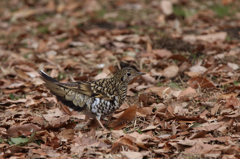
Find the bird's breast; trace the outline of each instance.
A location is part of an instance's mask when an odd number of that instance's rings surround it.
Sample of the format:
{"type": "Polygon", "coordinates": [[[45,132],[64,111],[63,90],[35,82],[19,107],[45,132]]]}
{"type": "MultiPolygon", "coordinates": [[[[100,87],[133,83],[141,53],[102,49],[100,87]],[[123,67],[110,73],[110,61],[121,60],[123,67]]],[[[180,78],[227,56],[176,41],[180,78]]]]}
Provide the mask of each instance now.
{"type": "Polygon", "coordinates": [[[91,105],[91,112],[97,115],[106,115],[113,112],[120,107],[122,103],[122,102],[118,100],[120,99],[117,97],[115,97],[115,99],[110,101],[102,99],[103,98],[95,98],[91,105]]]}

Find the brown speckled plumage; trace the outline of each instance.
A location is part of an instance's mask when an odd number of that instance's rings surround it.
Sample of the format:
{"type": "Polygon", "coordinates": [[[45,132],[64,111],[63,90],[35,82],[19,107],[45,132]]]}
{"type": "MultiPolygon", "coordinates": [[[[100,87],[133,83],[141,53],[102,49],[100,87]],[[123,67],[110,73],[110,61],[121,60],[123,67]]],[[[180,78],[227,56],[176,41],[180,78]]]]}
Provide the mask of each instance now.
{"type": "Polygon", "coordinates": [[[89,82],[79,82],[61,83],[52,78],[45,73],[41,70],[39,70],[39,73],[45,82],[47,87],[53,94],[57,96],[57,99],[67,106],[72,108],[77,111],[83,111],[84,114],[92,118],[96,117],[102,127],[103,127],[100,121],[101,116],[106,116],[110,115],[117,109],[121,106],[125,99],[127,92],[127,85],[136,77],[145,73],[138,72],[130,67],[126,67],[115,74],[115,76],[111,78],[100,79],[100,80],[89,82]]]}

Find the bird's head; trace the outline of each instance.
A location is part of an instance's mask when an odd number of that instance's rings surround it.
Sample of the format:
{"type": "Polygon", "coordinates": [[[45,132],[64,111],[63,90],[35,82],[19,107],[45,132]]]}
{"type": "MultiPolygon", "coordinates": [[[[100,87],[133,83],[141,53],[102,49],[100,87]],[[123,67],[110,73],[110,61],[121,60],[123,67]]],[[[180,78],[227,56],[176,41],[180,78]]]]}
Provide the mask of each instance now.
{"type": "Polygon", "coordinates": [[[136,71],[136,70],[130,67],[126,67],[119,71],[118,72],[115,76],[115,78],[119,78],[117,79],[124,83],[128,84],[129,83],[136,77],[142,75],[146,74],[145,73],[136,71]]]}

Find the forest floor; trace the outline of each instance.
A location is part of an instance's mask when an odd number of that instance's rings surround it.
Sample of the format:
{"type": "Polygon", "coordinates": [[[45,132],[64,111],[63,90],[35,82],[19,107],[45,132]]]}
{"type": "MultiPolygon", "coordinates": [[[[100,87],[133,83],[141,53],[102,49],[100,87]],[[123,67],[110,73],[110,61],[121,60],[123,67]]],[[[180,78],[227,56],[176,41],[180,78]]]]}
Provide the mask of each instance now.
{"type": "Polygon", "coordinates": [[[125,158],[129,159],[156,158],[240,158],[240,106],[239,102],[240,86],[239,80],[240,48],[240,1],[236,0],[132,0],[68,0],[9,0],[0,2],[0,158],[58,158],[125,158]],[[58,102],[45,86],[38,73],[38,69],[42,69],[52,77],[62,82],[79,81],[90,81],[110,77],[117,71],[127,65],[147,74],[136,79],[128,85],[127,98],[122,106],[109,118],[102,119],[102,123],[107,127],[109,131],[104,131],[95,120],[83,128],[80,127],[90,119],[86,116],[70,109],[58,102]]]}

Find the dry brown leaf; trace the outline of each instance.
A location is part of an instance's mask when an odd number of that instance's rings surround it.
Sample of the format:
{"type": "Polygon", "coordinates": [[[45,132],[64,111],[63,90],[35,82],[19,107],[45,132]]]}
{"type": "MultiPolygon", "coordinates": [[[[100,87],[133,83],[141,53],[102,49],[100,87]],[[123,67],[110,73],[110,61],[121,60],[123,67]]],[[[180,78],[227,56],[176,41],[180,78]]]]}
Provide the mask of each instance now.
{"type": "MultiPolygon", "coordinates": [[[[197,154],[201,154],[207,150],[204,151],[202,150],[208,146],[205,144],[200,140],[198,140],[193,146],[193,147],[185,149],[184,154],[191,154],[196,155],[197,154]]],[[[214,145],[212,148],[211,146],[211,149],[215,147],[214,145]]],[[[209,151],[209,146],[208,149],[209,151]]]]}
{"type": "Polygon", "coordinates": [[[31,134],[35,131],[38,131],[42,129],[36,125],[32,124],[24,124],[26,125],[13,126],[8,129],[7,132],[10,137],[17,137],[23,135],[27,135],[31,134]]]}
{"type": "Polygon", "coordinates": [[[239,65],[236,65],[238,64],[228,62],[227,65],[234,70],[235,70],[239,69],[239,65]]]}
{"type": "Polygon", "coordinates": [[[176,76],[177,76],[177,75],[179,71],[179,67],[175,65],[171,65],[173,66],[169,66],[163,70],[163,76],[167,78],[172,78],[176,76]]]}
{"type": "Polygon", "coordinates": [[[143,156],[140,152],[126,151],[121,151],[121,154],[128,159],[139,159],[143,158],[143,156]]]}
{"type": "Polygon", "coordinates": [[[197,93],[196,90],[190,87],[188,87],[188,88],[182,91],[181,92],[177,98],[178,100],[186,97],[194,97],[196,94],[197,93]]]}
{"type": "Polygon", "coordinates": [[[150,87],[146,89],[145,92],[146,93],[154,93],[158,95],[159,97],[164,98],[166,96],[170,95],[172,90],[171,89],[170,87],[150,87]]]}
{"type": "Polygon", "coordinates": [[[24,103],[28,100],[26,99],[21,99],[13,100],[8,99],[4,100],[1,102],[2,104],[13,103],[24,103]]]}
{"type": "Polygon", "coordinates": [[[200,86],[201,88],[205,88],[214,87],[215,89],[215,85],[209,80],[203,77],[197,76],[198,77],[194,77],[190,79],[187,83],[187,84],[191,85],[189,86],[195,89],[199,87],[200,86]]]}
{"type": "Polygon", "coordinates": [[[146,82],[150,83],[154,83],[155,82],[155,78],[153,78],[150,74],[146,73],[146,74],[141,76],[142,79],[146,82]]]}
{"type": "Polygon", "coordinates": [[[158,125],[153,126],[155,125],[151,125],[146,128],[141,130],[143,131],[147,131],[156,129],[158,126],[158,125]]]}
{"type": "Polygon", "coordinates": [[[44,126],[45,122],[44,118],[43,117],[35,116],[32,120],[31,122],[34,123],[36,123],[40,125],[40,126],[44,126]]]}
{"type": "Polygon", "coordinates": [[[160,1],[160,6],[163,13],[167,16],[171,15],[173,12],[173,5],[171,1],[163,0],[164,1],[160,1]]]}
{"type": "Polygon", "coordinates": [[[123,130],[111,130],[111,135],[112,133],[113,138],[117,139],[125,135],[123,132],[123,130]]]}
{"type": "Polygon", "coordinates": [[[227,33],[225,32],[217,32],[219,33],[215,33],[204,35],[187,35],[183,36],[183,40],[190,42],[194,42],[198,40],[208,42],[212,43],[210,42],[223,41],[226,39],[227,35],[227,33]]]}
{"type": "Polygon", "coordinates": [[[235,86],[227,88],[228,89],[228,93],[234,92],[235,93],[240,93],[240,86],[235,86]]]}
{"type": "MultiPolygon", "coordinates": [[[[47,156],[47,154],[45,150],[41,149],[33,149],[33,151],[32,152],[36,154],[38,154],[42,156],[47,156]]],[[[59,153],[59,155],[60,155],[60,154],[59,153]]]]}
{"type": "Polygon", "coordinates": [[[145,116],[150,115],[152,113],[152,109],[154,108],[150,107],[141,107],[143,108],[139,108],[137,111],[137,113],[139,113],[145,116]]]}
{"type": "Polygon", "coordinates": [[[65,125],[65,121],[66,123],[70,118],[70,116],[68,115],[64,115],[58,118],[55,117],[51,118],[45,118],[44,116],[45,119],[49,121],[49,125],[47,126],[57,128],[63,126],[61,125],[65,125]]]}
{"type": "Polygon", "coordinates": [[[226,100],[225,108],[226,106],[226,108],[230,107],[234,107],[235,106],[239,108],[240,106],[239,100],[234,96],[232,96],[226,100]]]}
{"type": "Polygon", "coordinates": [[[199,72],[191,72],[185,71],[187,72],[183,72],[190,77],[195,77],[201,75],[201,73],[199,72]]]}
{"type": "Polygon", "coordinates": [[[237,97],[239,93],[230,93],[226,94],[223,94],[219,95],[218,99],[228,99],[232,97],[237,97]]]}
{"type": "Polygon", "coordinates": [[[113,153],[120,150],[122,147],[123,146],[129,147],[128,148],[128,149],[136,151],[140,150],[139,149],[134,142],[130,139],[125,137],[123,137],[119,138],[116,142],[113,143],[112,147],[111,152],[113,152],[113,153]]]}
{"type": "Polygon", "coordinates": [[[14,89],[12,88],[18,88],[26,84],[25,82],[15,82],[17,83],[12,83],[9,85],[2,87],[1,86],[2,90],[4,88],[14,89]]]}
{"type": "Polygon", "coordinates": [[[107,68],[109,67],[104,67],[101,73],[99,73],[96,77],[95,75],[94,80],[98,80],[103,78],[107,78],[111,73],[111,71],[107,68]]]}
{"type": "Polygon", "coordinates": [[[163,71],[156,71],[156,69],[151,69],[151,71],[150,71],[153,76],[160,76],[160,78],[163,74],[163,71]]]}
{"type": "Polygon", "coordinates": [[[135,61],[136,60],[135,57],[129,56],[125,56],[120,60],[127,61],[135,61]]]}
{"type": "Polygon", "coordinates": [[[136,132],[132,132],[134,133],[128,134],[131,136],[137,139],[136,140],[135,142],[138,147],[148,150],[148,148],[146,147],[148,143],[148,139],[149,140],[153,139],[153,137],[149,135],[145,134],[140,134],[136,132]]]}
{"type": "Polygon", "coordinates": [[[173,55],[172,54],[170,51],[169,51],[165,49],[162,49],[158,50],[153,50],[153,53],[157,55],[158,57],[163,58],[167,58],[173,55]]]}
{"type": "Polygon", "coordinates": [[[204,67],[200,65],[195,65],[189,68],[190,72],[186,72],[186,74],[190,75],[188,76],[193,76],[197,74],[201,74],[207,71],[207,68],[204,67]]]}
{"type": "Polygon", "coordinates": [[[182,62],[188,62],[189,60],[187,58],[180,54],[175,54],[171,56],[167,59],[171,59],[176,60],[182,62]]]}
{"type": "Polygon", "coordinates": [[[231,138],[230,136],[220,136],[218,137],[209,137],[201,138],[202,141],[205,142],[217,141],[222,142],[226,142],[232,139],[231,138]]]}
{"type": "Polygon", "coordinates": [[[66,129],[62,131],[59,133],[59,134],[58,138],[62,141],[66,141],[74,139],[74,130],[72,129],[66,129]]]}
{"type": "Polygon", "coordinates": [[[69,47],[69,44],[74,40],[71,38],[69,39],[68,39],[58,44],[60,49],[63,49],[67,47],[68,45],[69,47]]]}
{"type": "Polygon", "coordinates": [[[111,121],[108,126],[111,128],[117,127],[118,126],[122,124],[130,121],[135,117],[137,110],[137,104],[136,104],[132,106],[131,106],[127,109],[126,109],[122,115],[115,121],[111,121]]]}
{"type": "Polygon", "coordinates": [[[98,140],[85,137],[79,138],[80,137],[74,139],[77,144],[79,144],[79,146],[96,147],[111,147],[105,143],[98,140]]]}
{"type": "Polygon", "coordinates": [[[210,131],[212,131],[217,129],[223,125],[223,123],[221,122],[217,122],[219,123],[205,123],[201,125],[203,126],[199,127],[194,127],[193,129],[197,131],[207,131],[205,132],[210,131]]]}
{"type": "Polygon", "coordinates": [[[207,133],[206,131],[200,131],[196,133],[195,133],[191,136],[189,138],[190,140],[198,138],[200,138],[204,137],[207,133]]]}
{"type": "Polygon", "coordinates": [[[214,106],[211,110],[211,115],[215,115],[218,111],[220,107],[220,106],[223,104],[219,103],[219,101],[217,101],[214,106]]]}
{"type": "Polygon", "coordinates": [[[188,146],[194,146],[195,145],[197,141],[195,140],[190,140],[186,138],[185,140],[180,140],[178,143],[178,144],[188,146]]]}
{"type": "Polygon", "coordinates": [[[86,1],[85,1],[83,9],[84,9],[84,11],[89,13],[90,12],[98,11],[101,10],[102,7],[101,7],[100,3],[96,0],[88,0],[86,1]]]}
{"type": "Polygon", "coordinates": [[[28,80],[31,78],[27,75],[29,74],[27,74],[20,69],[16,68],[15,69],[15,70],[18,76],[23,79],[28,80]]]}
{"type": "Polygon", "coordinates": [[[47,42],[43,40],[42,39],[39,43],[38,50],[36,50],[40,53],[48,51],[49,48],[47,42]]]}

